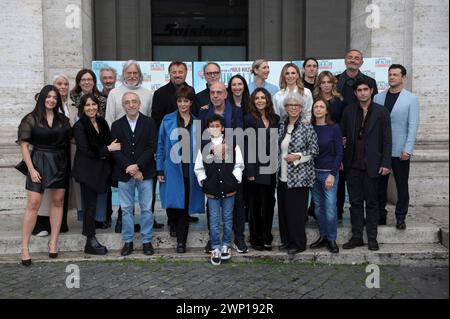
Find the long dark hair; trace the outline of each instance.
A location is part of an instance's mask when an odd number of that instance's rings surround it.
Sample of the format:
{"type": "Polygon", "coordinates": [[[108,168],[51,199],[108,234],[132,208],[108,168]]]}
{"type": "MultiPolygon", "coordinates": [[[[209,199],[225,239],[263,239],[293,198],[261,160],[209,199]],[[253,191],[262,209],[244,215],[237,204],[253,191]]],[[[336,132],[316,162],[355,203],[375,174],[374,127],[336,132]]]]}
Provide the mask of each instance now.
{"type": "Polygon", "coordinates": [[[84,107],[86,104],[88,99],[90,99],[95,103],[97,104],[98,108],[97,113],[97,117],[99,116],[100,108],[100,102],[97,97],[93,94],[92,93],[88,93],[88,94],[83,95],[80,100],[80,103],[78,109],[78,117],[82,117],[82,116],[84,113],[84,107]]]}
{"type": "Polygon", "coordinates": [[[75,81],[76,82],[74,87],[72,90],[73,93],[79,94],[82,90],[80,85],[81,79],[84,74],[88,73],[92,76],[94,84],[93,88],[92,93],[98,96],[100,93],[97,88],[97,79],[95,74],[92,70],[88,69],[82,69],[77,73],[75,81]]]}
{"type": "Polygon", "coordinates": [[[242,95],[241,108],[247,110],[248,108],[250,96],[247,82],[243,76],[239,74],[236,74],[230,78],[227,89],[228,93],[228,98],[230,102],[234,105],[236,105],[235,101],[234,100],[233,93],[231,89],[231,86],[233,79],[237,78],[241,80],[242,81],[244,86],[244,90],[242,95]]]}
{"type": "Polygon", "coordinates": [[[51,91],[55,92],[57,99],[57,105],[53,109],[54,119],[57,119],[59,110],[62,109],[62,100],[59,91],[55,86],[51,85],[47,85],[43,87],[38,95],[36,105],[31,113],[36,119],[38,123],[44,124],[47,119],[46,114],[45,101],[48,95],[51,91]]]}
{"type": "Polygon", "coordinates": [[[262,92],[265,96],[266,102],[265,115],[270,122],[270,123],[274,123],[276,120],[275,113],[272,100],[271,95],[265,88],[259,87],[254,90],[250,97],[250,99],[248,107],[248,112],[253,116],[257,118],[261,118],[261,114],[260,113],[257,109],[255,103],[256,94],[260,92],[262,92]]]}
{"type": "Polygon", "coordinates": [[[331,107],[329,102],[322,98],[318,98],[320,99],[315,100],[313,104],[311,117],[311,124],[315,125],[317,124],[317,120],[314,114],[314,105],[318,102],[323,102],[326,106],[327,113],[325,117],[325,123],[328,124],[334,124],[334,122],[332,119],[331,107]]]}

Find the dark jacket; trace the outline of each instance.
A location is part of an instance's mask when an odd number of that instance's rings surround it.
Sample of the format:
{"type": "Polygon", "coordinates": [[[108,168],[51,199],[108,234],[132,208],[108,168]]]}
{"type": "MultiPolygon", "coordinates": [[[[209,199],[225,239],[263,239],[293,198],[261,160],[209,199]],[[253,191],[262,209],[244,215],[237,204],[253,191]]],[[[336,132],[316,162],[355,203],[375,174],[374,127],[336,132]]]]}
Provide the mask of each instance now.
{"type": "Polygon", "coordinates": [[[109,176],[111,171],[110,158],[110,154],[107,147],[110,143],[110,131],[107,123],[102,117],[97,117],[97,121],[99,128],[99,132],[97,132],[89,119],[84,115],[73,125],[73,132],[76,143],[76,151],[72,171],[72,175],[76,181],[87,186],[98,193],[105,193],[107,189],[109,176]]]}
{"type": "MultiPolygon", "coordinates": [[[[236,146],[234,144],[233,147],[228,148],[228,152],[232,152],[233,161],[227,160],[213,160],[203,161],[203,165],[205,170],[206,177],[207,178],[203,180],[202,185],[203,192],[208,195],[212,195],[216,198],[223,198],[227,195],[237,191],[238,187],[238,181],[234,175],[233,172],[235,166],[236,152],[234,151],[236,146]]],[[[213,158],[212,153],[207,156],[213,158]]]]}
{"type": "Polygon", "coordinates": [[[346,71],[336,76],[338,80],[337,87],[338,92],[342,94],[345,104],[350,105],[358,102],[355,94],[353,88],[351,88],[347,85],[346,87],[345,85],[348,80],[350,80],[349,83],[355,83],[356,80],[361,79],[366,79],[372,83],[373,90],[372,99],[378,93],[377,84],[376,80],[366,75],[359,71],[356,77],[352,79],[348,77],[346,71]]]}
{"type": "Polygon", "coordinates": [[[206,85],[206,89],[196,94],[196,97],[199,104],[200,108],[211,103],[210,96],[210,90],[208,86],[209,85],[206,85]]]}
{"type": "Polygon", "coordinates": [[[121,145],[121,151],[117,151],[113,152],[115,163],[112,176],[114,180],[126,182],[132,177],[125,172],[127,167],[133,164],[137,164],[145,179],[150,179],[156,175],[155,166],[155,155],[157,135],[156,125],[152,119],[140,113],[139,114],[135,130],[136,131],[132,132],[129,124],[126,115],[114,122],[111,128],[111,140],[117,140],[121,145]]]}
{"type": "MultiPolygon", "coordinates": [[[[239,128],[243,128],[243,120],[241,108],[239,108],[230,104],[229,101],[225,101],[225,110],[223,115],[225,122],[225,128],[233,128],[231,129],[239,128]]],[[[207,127],[207,121],[211,116],[215,114],[215,109],[214,105],[210,104],[208,109],[201,109],[199,113],[199,118],[202,122],[202,133],[207,127]]]]}
{"type": "MultiPolygon", "coordinates": [[[[365,147],[365,160],[369,177],[374,178],[379,177],[379,168],[384,167],[390,169],[391,164],[392,141],[390,115],[387,108],[372,102],[370,106],[371,110],[370,118],[368,118],[365,147]]],[[[344,162],[345,170],[348,172],[352,165],[358,134],[356,126],[359,104],[354,104],[346,107],[344,111],[341,123],[342,136],[346,138],[346,144],[344,150],[344,162]]]]}
{"type": "MultiPolygon", "coordinates": [[[[154,92],[152,103],[152,110],[151,117],[154,120],[158,130],[164,117],[164,116],[177,110],[177,105],[175,95],[177,88],[171,81],[165,85],[161,87],[154,92]]],[[[198,116],[199,106],[197,99],[194,99],[193,104],[191,107],[191,112],[196,116],[198,116]]],[[[187,83],[182,84],[189,87],[187,83]]]]}
{"type": "Polygon", "coordinates": [[[275,119],[270,123],[268,128],[265,129],[263,121],[249,113],[244,118],[245,129],[250,128],[255,130],[256,134],[256,141],[246,140],[245,157],[245,161],[246,177],[255,177],[255,181],[251,182],[257,184],[270,185],[275,183],[276,181],[275,177],[278,165],[278,131],[280,119],[278,115],[275,114],[275,119]],[[265,141],[265,151],[262,152],[267,156],[271,155],[275,158],[268,162],[262,163],[258,155],[260,151],[259,146],[260,140],[262,141],[264,137],[260,135],[260,129],[264,129],[265,141]],[[261,174],[261,168],[265,167],[269,168],[270,163],[274,164],[273,170],[273,174],[261,174]],[[274,154],[270,154],[270,150],[271,146],[275,146],[275,150],[274,154]],[[270,135],[271,129],[275,129],[275,134],[270,135]],[[252,160],[256,158],[256,162],[252,160]]]}

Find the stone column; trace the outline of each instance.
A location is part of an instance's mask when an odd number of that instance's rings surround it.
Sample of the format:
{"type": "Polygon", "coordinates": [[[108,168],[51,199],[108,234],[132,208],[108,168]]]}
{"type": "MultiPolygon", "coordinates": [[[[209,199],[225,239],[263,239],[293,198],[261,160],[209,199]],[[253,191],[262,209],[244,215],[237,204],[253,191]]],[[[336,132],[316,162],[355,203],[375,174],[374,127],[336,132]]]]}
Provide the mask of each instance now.
{"type": "Polygon", "coordinates": [[[264,58],[270,60],[280,60],[282,53],[282,36],[281,38],[282,23],[281,19],[282,15],[282,1],[278,0],[249,0],[249,59],[254,60],[260,58],[264,58]]]}
{"type": "MultiPolygon", "coordinates": [[[[0,119],[0,147],[17,149],[14,144],[20,119],[34,108],[35,103],[34,95],[39,92],[43,85],[51,82],[53,75],[62,72],[70,78],[70,86],[73,87],[75,76],[78,70],[84,67],[90,67],[93,55],[92,16],[92,0],[44,0],[40,1],[32,0],[5,0],[0,2],[0,34],[1,40],[0,57],[2,61],[0,68],[2,76],[0,80],[0,96],[2,96],[1,113],[5,115],[0,119]]],[[[4,150],[0,148],[0,161],[3,165],[6,155],[4,150]]]]}
{"type": "Polygon", "coordinates": [[[42,0],[43,16],[43,22],[45,69],[45,79],[49,84],[56,73],[63,73],[67,75],[71,81],[70,86],[74,87],[74,80],[77,72],[84,67],[91,68],[91,63],[93,55],[92,0],[42,0]]]}
{"type": "MultiPolygon", "coordinates": [[[[351,47],[362,50],[365,56],[370,57],[390,56],[394,63],[404,64],[408,71],[407,89],[418,95],[420,106],[420,123],[415,152],[411,163],[410,185],[411,205],[448,205],[449,193],[448,187],[449,177],[448,152],[449,132],[449,77],[448,73],[449,65],[449,3],[445,0],[352,0],[351,17],[351,47]]],[[[391,199],[395,200],[394,189],[390,187],[391,199]]]]}
{"type": "Polygon", "coordinates": [[[409,72],[407,88],[419,96],[421,107],[421,115],[418,139],[419,143],[440,142],[448,142],[448,128],[449,112],[448,108],[449,92],[449,79],[448,74],[449,60],[448,56],[449,48],[449,29],[448,25],[449,13],[449,1],[419,0],[352,0],[351,19],[351,47],[357,48],[363,51],[365,56],[370,57],[390,56],[394,63],[403,64],[409,72]],[[370,21],[370,17],[374,17],[379,23],[370,21]]]}
{"type": "Polygon", "coordinates": [[[42,6],[40,1],[28,0],[5,0],[0,2],[0,57],[1,61],[0,66],[0,94],[1,98],[0,109],[1,116],[0,123],[0,147],[7,145],[14,146],[14,142],[17,136],[17,128],[22,117],[33,108],[34,100],[34,93],[38,92],[44,82],[44,62],[42,20],[42,6]]]}

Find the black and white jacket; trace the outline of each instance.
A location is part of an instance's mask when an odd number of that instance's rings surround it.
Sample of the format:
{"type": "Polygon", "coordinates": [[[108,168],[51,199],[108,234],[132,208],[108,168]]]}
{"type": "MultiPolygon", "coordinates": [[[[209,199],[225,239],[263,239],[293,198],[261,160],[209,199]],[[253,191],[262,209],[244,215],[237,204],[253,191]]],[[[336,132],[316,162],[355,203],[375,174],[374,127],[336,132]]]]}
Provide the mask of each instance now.
{"type": "MultiPolygon", "coordinates": [[[[314,157],[319,156],[319,149],[317,136],[312,125],[302,123],[300,119],[294,126],[288,148],[288,154],[298,154],[305,158],[309,159],[305,161],[301,160],[287,165],[287,188],[308,187],[313,187],[315,176],[314,157]]],[[[281,157],[281,144],[287,133],[288,119],[286,116],[285,120],[280,123],[279,130],[279,165],[278,170],[280,176],[281,173],[281,161],[285,161],[281,157]]]]}

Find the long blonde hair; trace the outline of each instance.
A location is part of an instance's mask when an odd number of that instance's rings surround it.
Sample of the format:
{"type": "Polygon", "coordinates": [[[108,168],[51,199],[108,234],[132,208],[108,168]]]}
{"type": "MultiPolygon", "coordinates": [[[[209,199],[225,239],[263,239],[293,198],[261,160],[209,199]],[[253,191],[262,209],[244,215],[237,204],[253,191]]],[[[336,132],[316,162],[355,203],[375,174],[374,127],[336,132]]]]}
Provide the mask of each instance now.
{"type": "Polygon", "coordinates": [[[342,99],[342,98],[341,94],[337,91],[337,78],[329,71],[322,71],[319,75],[316,82],[315,88],[313,94],[314,101],[318,100],[323,98],[322,91],[320,87],[321,84],[324,78],[324,77],[328,77],[332,83],[332,89],[331,93],[333,98],[338,99],[342,99]]]}
{"type": "Polygon", "coordinates": [[[296,81],[296,85],[300,94],[305,95],[303,82],[301,78],[300,71],[297,65],[293,63],[288,63],[284,65],[280,74],[280,78],[279,83],[280,89],[286,89],[287,87],[287,83],[285,77],[285,72],[286,74],[288,68],[291,67],[295,69],[298,75],[298,77],[296,81]]]}

